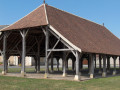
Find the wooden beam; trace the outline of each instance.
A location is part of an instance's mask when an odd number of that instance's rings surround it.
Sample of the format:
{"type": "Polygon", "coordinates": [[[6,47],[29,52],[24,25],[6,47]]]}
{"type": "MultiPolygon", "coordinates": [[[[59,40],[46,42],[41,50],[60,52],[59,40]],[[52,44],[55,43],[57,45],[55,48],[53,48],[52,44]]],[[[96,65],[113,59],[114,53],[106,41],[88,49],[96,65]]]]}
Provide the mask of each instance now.
{"type": "MultiPolygon", "coordinates": [[[[59,39],[53,47],[52,50],[55,49],[55,48],[58,44],[60,40],[59,39]]],[[[52,51],[49,52],[47,57],[49,57],[52,51]]]]}
{"type": "Polygon", "coordinates": [[[71,51],[75,57],[75,52],[73,51],[74,49],[68,44],[64,41],[65,40],[60,39],[60,37],[54,33],[51,29],[49,29],[50,33],[52,33],[59,41],[59,38],[61,42],[70,49],[73,49],[71,51]]]}
{"type": "Polygon", "coordinates": [[[18,45],[21,41],[20,39],[17,44],[11,49],[8,51],[12,51],[17,47],[15,46],[19,46],[18,45]]]}
{"type": "Polygon", "coordinates": [[[60,40],[63,44],[69,48],[70,48],[74,49],[72,47],[63,40],[62,39],[61,40],[59,36],[54,33],[51,29],[49,29],[50,33],[51,33],[58,39],[60,39],[60,40]]]}
{"type": "Polygon", "coordinates": [[[4,35],[2,34],[0,37],[0,41],[2,39],[4,35]]]}
{"type": "Polygon", "coordinates": [[[75,49],[49,49],[46,51],[57,51],[55,52],[64,51],[70,51],[75,49]]]}

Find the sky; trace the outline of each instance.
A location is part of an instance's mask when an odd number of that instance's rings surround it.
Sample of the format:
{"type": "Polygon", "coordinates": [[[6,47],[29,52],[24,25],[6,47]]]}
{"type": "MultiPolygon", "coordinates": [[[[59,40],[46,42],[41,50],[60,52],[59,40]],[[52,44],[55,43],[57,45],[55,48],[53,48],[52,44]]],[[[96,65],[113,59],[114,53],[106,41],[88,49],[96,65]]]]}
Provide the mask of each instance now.
{"type": "MultiPolygon", "coordinates": [[[[68,12],[76,15],[89,20],[97,23],[102,25],[104,23],[106,28],[107,28],[114,34],[119,38],[120,38],[120,0],[46,0],[46,2],[47,4],[55,7],[68,12]]],[[[8,25],[12,24],[29,13],[35,9],[43,3],[43,0],[0,0],[0,25],[8,25]]]]}

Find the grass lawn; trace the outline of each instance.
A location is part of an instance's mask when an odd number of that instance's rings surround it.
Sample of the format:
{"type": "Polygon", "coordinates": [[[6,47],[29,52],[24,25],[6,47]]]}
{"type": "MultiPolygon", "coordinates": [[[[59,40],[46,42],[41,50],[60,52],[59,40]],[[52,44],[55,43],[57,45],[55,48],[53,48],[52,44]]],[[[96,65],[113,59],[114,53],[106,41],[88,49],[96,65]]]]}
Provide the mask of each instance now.
{"type": "MultiPolygon", "coordinates": [[[[10,73],[21,72],[21,68],[8,68],[8,72],[10,73]]],[[[26,68],[26,72],[34,72],[36,70],[33,68],[26,68]]],[[[2,69],[0,67],[0,72],[2,72],[2,69]]]]}
{"type": "MultiPolygon", "coordinates": [[[[88,81],[83,81],[79,82],[73,81],[57,80],[41,79],[32,79],[28,78],[16,77],[0,76],[0,90],[120,90],[120,76],[118,76],[106,78],[93,79],[88,81]]],[[[9,72],[20,72],[21,69],[19,68],[9,68],[9,72]]],[[[34,68],[27,68],[26,71],[29,72],[33,72],[34,70],[34,68]]],[[[3,69],[0,69],[0,73],[2,70],[3,69]]]]}
{"type": "Polygon", "coordinates": [[[106,78],[94,79],[88,81],[84,81],[78,82],[72,81],[56,80],[40,79],[34,79],[26,78],[14,77],[0,76],[0,90],[120,90],[120,76],[106,78]]]}
{"type": "MultiPolygon", "coordinates": [[[[11,73],[17,72],[21,72],[21,68],[8,68],[8,72],[11,73]]],[[[28,72],[35,72],[35,68],[34,67],[32,68],[26,68],[25,71],[28,72]]],[[[41,71],[45,71],[45,69],[43,68],[41,69],[39,70],[41,71]]],[[[2,72],[2,68],[0,68],[0,72],[2,72]]],[[[60,71],[62,71],[62,68],[59,68],[60,71]]],[[[72,70],[72,68],[69,68],[69,70],[72,70]]],[[[55,67],[54,70],[57,70],[55,67]]],[[[48,69],[51,70],[51,68],[48,69]]]]}

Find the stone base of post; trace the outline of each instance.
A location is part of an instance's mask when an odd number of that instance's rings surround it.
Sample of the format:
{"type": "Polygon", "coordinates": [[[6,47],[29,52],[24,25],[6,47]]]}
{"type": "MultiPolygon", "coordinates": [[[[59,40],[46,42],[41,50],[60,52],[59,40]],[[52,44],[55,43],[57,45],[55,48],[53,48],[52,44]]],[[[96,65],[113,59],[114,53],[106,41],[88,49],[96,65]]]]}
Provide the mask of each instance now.
{"type": "Polygon", "coordinates": [[[93,79],[94,77],[94,75],[92,74],[90,74],[90,78],[93,79]]]}
{"type": "Polygon", "coordinates": [[[67,73],[63,73],[63,77],[66,77],[67,75],[67,73]]]}
{"type": "Polygon", "coordinates": [[[113,75],[116,75],[116,71],[113,71],[113,75]]]}
{"type": "Polygon", "coordinates": [[[102,75],[102,77],[106,77],[106,72],[103,72],[102,75]]]}
{"type": "Polygon", "coordinates": [[[26,72],[22,71],[21,70],[21,74],[24,78],[26,76],[26,72]]]}
{"type": "Polygon", "coordinates": [[[48,73],[45,73],[44,78],[48,79],[46,78],[48,78],[48,73]]]}
{"type": "Polygon", "coordinates": [[[80,76],[79,75],[75,75],[74,80],[76,81],[80,81],[80,76]]]}
{"type": "Polygon", "coordinates": [[[7,74],[6,71],[2,71],[2,75],[6,75],[7,74]]]}

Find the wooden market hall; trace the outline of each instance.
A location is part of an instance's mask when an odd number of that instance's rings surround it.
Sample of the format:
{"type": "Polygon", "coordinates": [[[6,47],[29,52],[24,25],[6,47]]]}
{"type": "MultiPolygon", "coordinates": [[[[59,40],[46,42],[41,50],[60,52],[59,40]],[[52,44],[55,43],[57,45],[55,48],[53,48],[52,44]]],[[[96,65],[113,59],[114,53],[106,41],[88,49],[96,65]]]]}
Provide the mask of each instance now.
{"type": "MultiPolygon", "coordinates": [[[[2,33],[0,37],[0,45],[1,55],[3,58],[3,62],[4,62],[2,74],[6,75],[8,71],[8,65],[7,63],[10,56],[20,56],[22,60],[21,75],[25,76],[26,75],[25,62],[25,57],[27,56],[34,57],[34,58],[36,62],[36,72],[40,72],[40,59],[41,57],[45,57],[45,78],[49,78],[49,60],[51,60],[51,69],[53,72],[53,58],[57,58],[58,63],[60,58],[62,59],[63,63],[63,76],[67,78],[68,72],[67,74],[68,60],[70,57],[72,61],[72,69],[76,71],[75,72],[74,80],[80,80],[81,78],[81,72],[83,64],[83,62],[82,64],[83,58],[87,58],[88,62],[88,73],[90,76],[90,78],[94,78],[95,74],[94,75],[95,69],[96,56],[99,56],[99,69],[97,73],[101,73],[102,77],[107,77],[107,71],[111,70],[110,69],[110,59],[112,56],[114,63],[113,74],[115,75],[117,70],[116,69],[116,60],[120,55],[120,40],[114,35],[104,26],[74,15],[56,8],[48,5],[44,3],[39,7],[24,17],[13,24],[1,30],[2,33]],[[101,63],[101,62],[103,59],[103,67],[101,63]]],[[[56,65],[59,67],[59,64],[56,65]]]]}

